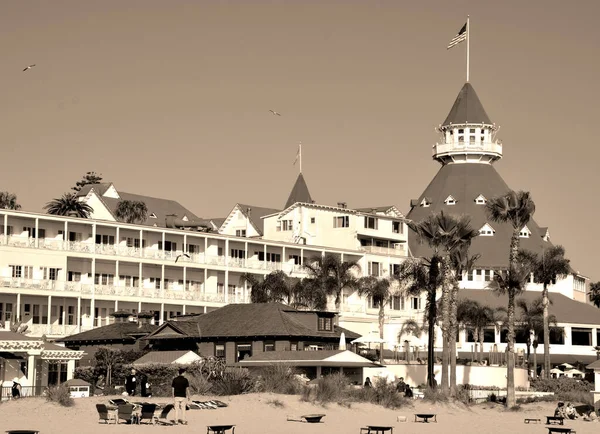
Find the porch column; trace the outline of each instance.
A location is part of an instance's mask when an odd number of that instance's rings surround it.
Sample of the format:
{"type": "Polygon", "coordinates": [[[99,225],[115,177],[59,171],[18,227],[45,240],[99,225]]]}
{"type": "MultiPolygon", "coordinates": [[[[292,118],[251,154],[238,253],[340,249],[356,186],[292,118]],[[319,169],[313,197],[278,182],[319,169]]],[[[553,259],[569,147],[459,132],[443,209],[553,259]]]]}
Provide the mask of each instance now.
{"type": "MultiPolygon", "coordinates": [[[[288,262],[286,259],[286,247],[284,246],[282,246],[282,263],[281,261],[282,267],[282,271],[286,272],[287,271],[283,268],[283,264],[288,264],[288,262]]],[[[290,272],[291,274],[291,269],[290,272]]]]}
{"type": "MultiPolygon", "coordinates": [[[[121,240],[120,239],[120,229],[117,225],[116,229],[115,238],[115,243],[114,245],[116,254],[119,255],[120,253],[119,254],[121,240]]],[[[118,273],[115,275],[118,276],[118,273]]]]}
{"type": "Polygon", "coordinates": [[[15,308],[15,316],[12,320],[12,322],[18,321],[21,320],[21,294],[19,293],[17,293],[17,300],[15,308]]]}
{"type": "Polygon", "coordinates": [[[138,287],[138,296],[142,297],[141,296],[143,295],[143,275],[142,270],[143,272],[143,265],[141,261],[139,264],[138,274],[139,278],[138,287]]]}
{"type": "Polygon", "coordinates": [[[185,315],[186,315],[186,304],[183,304],[182,307],[182,314],[185,315]]]}
{"type": "MultiPolygon", "coordinates": [[[[139,238],[140,236],[139,243],[139,257],[143,257],[144,255],[144,249],[143,234],[143,230],[140,230],[139,233],[139,238]]],[[[141,273],[140,274],[141,276],[141,273]]]]}
{"type": "Polygon", "coordinates": [[[4,244],[8,244],[8,215],[6,214],[4,214],[3,224],[4,228],[3,234],[5,235],[5,240],[4,244]]]}
{"type": "Polygon", "coordinates": [[[92,292],[90,300],[90,315],[92,319],[92,325],[91,323],[92,328],[96,326],[95,321],[96,317],[95,316],[95,279],[96,261],[95,257],[93,258],[92,259],[91,268],[91,272],[92,292]]]}
{"type": "Polygon", "coordinates": [[[36,356],[28,353],[27,364],[27,379],[31,387],[35,387],[36,386],[35,381],[36,377],[35,373],[36,367],[36,356]]]}
{"type": "Polygon", "coordinates": [[[161,298],[164,298],[165,296],[165,284],[164,286],[165,280],[165,266],[163,263],[161,266],[161,280],[160,282],[161,298]]]}
{"type": "Polygon", "coordinates": [[[47,329],[46,334],[51,334],[52,333],[51,329],[52,325],[52,320],[51,315],[52,309],[51,311],[52,303],[52,296],[48,294],[47,315],[47,329]]]}
{"type": "Polygon", "coordinates": [[[118,304],[118,300],[115,300],[114,305],[115,312],[117,312],[119,307],[118,304]]]}
{"type": "Polygon", "coordinates": [[[34,246],[36,249],[39,248],[39,218],[36,217],[35,220],[35,233],[34,246]]]}
{"type": "Polygon", "coordinates": [[[244,267],[246,267],[246,265],[248,258],[248,241],[245,241],[245,246],[244,261],[242,265],[244,267]]]}
{"type": "Polygon", "coordinates": [[[164,303],[161,303],[160,306],[160,316],[159,325],[162,325],[164,321],[164,303]]]}
{"type": "Polygon", "coordinates": [[[229,251],[229,239],[225,239],[225,250],[224,254],[225,266],[225,278],[224,287],[225,285],[224,302],[228,304],[229,296],[228,294],[229,290],[229,256],[230,258],[229,251]]]}
{"type": "Polygon", "coordinates": [[[121,285],[120,286],[119,268],[120,262],[121,261],[117,260],[115,262],[115,275],[113,283],[113,286],[120,287],[121,285]]]}
{"type": "Polygon", "coordinates": [[[77,298],[77,315],[76,319],[77,323],[77,332],[80,333],[81,331],[81,298],[79,295],[77,298]]]}
{"type": "Polygon", "coordinates": [[[68,360],[67,363],[67,381],[73,378],[75,367],[75,360],[68,360]]]}
{"type": "Polygon", "coordinates": [[[93,223],[92,226],[92,253],[95,253],[96,251],[96,237],[97,227],[96,223],[93,223]]]}

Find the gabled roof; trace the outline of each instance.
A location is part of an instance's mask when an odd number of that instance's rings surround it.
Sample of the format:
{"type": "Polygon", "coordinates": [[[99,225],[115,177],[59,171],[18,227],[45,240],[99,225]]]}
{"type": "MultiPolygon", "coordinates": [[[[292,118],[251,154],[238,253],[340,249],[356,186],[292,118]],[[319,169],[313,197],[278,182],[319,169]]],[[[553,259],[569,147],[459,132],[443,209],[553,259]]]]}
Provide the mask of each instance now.
{"type": "Polygon", "coordinates": [[[0,341],[41,341],[42,339],[40,338],[30,337],[26,335],[6,330],[0,330],[0,341]]]}
{"type": "Polygon", "coordinates": [[[373,214],[385,214],[386,216],[397,217],[403,217],[403,215],[399,209],[394,205],[390,205],[386,206],[372,207],[356,208],[357,212],[373,214]]]}
{"type": "Polygon", "coordinates": [[[106,343],[110,342],[119,343],[133,343],[139,338],[147,335],[157,329],[158,325],[146,324],[140,324],[133,322],[118,322],[62,338],[56,340],[56,342],[63,342],[67,344],[96,343],[106,343]]]}
{"type": "Polygon", "coordinates": [[[264,233],[264,222],[263,217],[268,215],[275,214],[281,211],[277,209],[261,207],[244,204],[236,204],[234,210],[238,208],[254,227],[257,232],[262,236],[264,233]],[[248,209],[251,211],[248,214],[248,209]]]}
{"type": "Polygon", "coordinates": [[[297,202],[310,203],[313,201],[302,173],[300,173],[297,178],[295,183],[291,191],[284,208],[285,209],[297,202]]]}
{"type": "Polygon", "coordinates": [[[325,366],[348,367],[369,367],[382,366],[348,350],[320,350],[318,351],[273,351],[257,353],[239,362],[238,365],[243,366],[259,366],[279,362],[289,363],[295,366],[325,366]]]}
{"type": "MultiPolygon", "coordinates": [[[[593,325],[600,325],[600,310],[593,305],[582,302],[576,301],[560,293],[550,292],[548,295],[550,302],[549,313],[555,316],[558,324],[565,323],[593,325]]],[[[483,305],[493,308],[500,307],[506,307],[508,302],[508,295],[499,295],[496,291],[488,290],[462,289],[459,292],[459,300],[465,299],[476,301],[483,305]]],[[[517,296],[517,300],[522,299],[529,303],[534,301],[540,299],[542,295],[540,291],[525,291],[517,296]]],[[[517,309],[517,316],[521,314],[517,309]]]]}
{"type": "Polygon", "coordinates": [[[118,191],[120,199],[103,196],[113,183],[102,183],[100,184],[92,184],[84,186],[77,196],[85,196],[93,189],[96,194],[115,218],[115,214],[118,204],[121,200],[140,201],[145,203],[148,210],[148,219],[142,225],[165,227],[165,222],[167,215],[175,214],[180,218],[186,216],[190,220],[196,220],[200,219],[196,215],[176,201],[129,193],[118,191]],[[157,218],[150,218],[153,214],[157,218]]]}
{"type": "Polygon", "coordinates": [[[467,82],[464,85],[458,95],[447,117],[442,125],[447,126],[451,124],[466,124],[464,123],[478,124],[482,123],[492,125],[492,123],[484,109],[474,89],[471,84],[467,82]]]}
{"type": "MultiPolygon", "coordinates": [[[[489,221],[485,206],[476,204],[474,200],[481,194],[489,199],[507,193],[510,189],[492,164],[444,164],[419,198],[419,203],[426,197],[430,198],[432,204],[428,207],[414,206],[407,215],[407,218],[418,222],[425,218],[429,215],[443,210],[446,214],[461,215],[467,215],[471,217],[471,224],[474,229],[480,229],[489,221]],[[450,194],[458,201],[454,206],[448,207],[443,202],[450,194]]],[[[476,262],[475,268],[486,268],[507,267],[510,241],[512,234],[512,226],[508,223],[499,223],[493,222],[494,237],[486,236],[476,237],[472,242],[469,254],[481,253],[481,258],[476,262]]],[[[520,247],[541,255],[544,248],[548,248],[552,244],[543,240],[540,228],[532,218],[527,225],[531,232],[537,235],[526,238],[520,238],[520,247]]],[[[426,244],[421,244],[412,231],[408,238],[410,250],[416,256],[428,256],[431,251],[426,244]]]]}
{"type": "MultiPolygon", "coordinates": [[[[151,364],[170,364],[175,362],[182,357],[190,353],[197,354],[190,350],[172,350],[170,351],[151,351],[147,353],[140,358],[133,362],[134,365],[151,364]]],[[[200,355],[196,358],[200,359],[200,355]]]]}
{"type": "Polygon", "coordinates": [[[310,314],[279,303],[253,303],[249,304],[230,304],[200,316],[166,322],[151,334],[144,338],[148,340],[157,339],[168,339],[176,337],[202,339],[226,338],[263,337],[306,337],[339,339],[340,333],[344,331],[347,339],[360,336],[355,333],[335,326],[333,331],[318,331],[315,317],[315,329],[310,328],[294,316],[296,314],[310,314]]]}

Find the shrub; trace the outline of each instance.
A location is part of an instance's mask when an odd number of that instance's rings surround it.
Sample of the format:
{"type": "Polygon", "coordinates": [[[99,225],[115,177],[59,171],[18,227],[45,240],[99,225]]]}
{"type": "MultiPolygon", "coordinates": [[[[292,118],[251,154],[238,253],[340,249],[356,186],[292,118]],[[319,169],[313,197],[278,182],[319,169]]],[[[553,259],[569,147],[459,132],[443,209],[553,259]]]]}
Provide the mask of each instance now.
{"type": "Polygon", "coordinates": [[[256,390],[256,380],[251,376],[246,368],[235,368],[224,371],[222,377],[214,380],[212,384],[213,385],[212,390],[216,395],[237,395],[252,392],[256,390]]]}
{"type": "Polygon", "coordinates": [[[285,394],[298,394],[302,389],[302,385],[296,376],[296,371],[288,365],[284,364],[272,364],[255,372],[258,391],[285,394]]]}
{"type": "Polygon", "coordinates": [[[346,395],[345,392],[349,383],[347,377],[340,373],[336,373],[321,378],[318,382],[315,388],[315,400],[322,403],[335,402],[343,401],[346,395]]]}
{"type": "Polygon", "coordinates": [[[386,408],[395,409],[406,405],[408,401],[403,395],[397,392],[395,384],[389,383],[383,378],[375,378],[372,388],[364,388],[351,390],[350,394],[354,400],[358,401],[367,402],[384,406],[386,408]]]}
{"type": "MultiPolygon", "coordinates": [[[[171,396],[171,386],[173,378],[177,376],[178,374],[179,365],[169,364],[150,364],[136,367],[137,375],[144,375],[147,377],[147,381],[151,384],[152,395],[166,397],[171,396]]],[[[121,370],[127,374],[132,367],[123,365],[121,370]]]]}
{"type": "Polygon", "coordinates": [[[274,399],[270,399],[272,400],[268,400],[266,403],[273,406],[274,407],[281,408],[285,407],[285,404],[280,400],[274,399]]]}
{"type": "Polygon", "coordinates": [[[64,384],[53,387],[49,387],[46,394],[46,401],[54,402],[66,407],[74,406],[74,401],[70,394],[70,389],[64,384]]]}
{"type": "Polygon", "coordinates": [[[530,384],[533,390],[541,392],[554,392],[555,396],[552,400],[558,400],[583,403],[588,404],[593,404],[593,397],[591,391],[594,387],[588,381],[565,377],[559,377],[561,378],[541,379],[532,380],[530,384]]]}
{"type": "Polygon", "coordinates": [[[187,375],[188,380],[190,385],[190,390],[192,394],[203,395],[208,394],[212,388],[212,384],[206,379],[202,376],[195,373],[192,373],[187,375]]]}

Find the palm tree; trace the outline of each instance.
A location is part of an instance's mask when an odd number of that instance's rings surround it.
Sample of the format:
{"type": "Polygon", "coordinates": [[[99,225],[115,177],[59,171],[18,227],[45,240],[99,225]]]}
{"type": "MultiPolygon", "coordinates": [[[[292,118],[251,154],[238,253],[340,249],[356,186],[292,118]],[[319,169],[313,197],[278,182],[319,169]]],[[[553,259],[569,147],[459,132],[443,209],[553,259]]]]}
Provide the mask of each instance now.
{"type": "Polygon", "coordinates": [[[461,300],[457,306],[457,322],[473,330],[473,339],[475,343],[477,361],[481,363],[483,352],[483,348],[485,328],[491,324],[493,324],[495,319],[494,310],[488,306],[482,305],[476,301],[472,300],[461,300]],[[479,343],[479,352],[477,352],[477,343],[479,343]]]}
{"type": "Polygon", "coordinates": [[[448,387],[448,366],[449,340],[448,335],[450,319],[449,298],[450,286],[444,283],[447,279],[447,273],[446,262],[451,254],[469,244],[473,237],[479,233],[470,226],[470,218],[466,216],[458,217],[441,212],[430,215],[420,222],[406,221],[409,228],[414,231],[421,243],[427,243],[432,250],[432,254],[428,259],[429,278],[427,285],[427,297],[428,349],[428,387],[435,387],[434,378],[434,352],[435,326],[437,315],[436,295],[438,287],[442,286],[442,329],[444,333],[442,365],[442,387],[445,391],[448,387]]]}
{"type": "Polygon", "coordinates": [[[341,304],[341,300],[344,289],[358,289],[358,282],[357,273],[360,272],[360,266],[357,261],[346,261],[342,262],[338,256],[330,254],[324,256],[313,258],[311,262],[303,265],[309,276],[327,295],[333,295],[335,298],[335,309],[339,312],[341,304]]]}
{"type": "Polygon", "coordinates": [[[16,194],[5,191],[0,191],[0,209],[19,210],[21,209],[21,205],[17,203],[17,198],[16,194]]]}
{"type": "Polygon", "coordinates": [[[78,199],[74,194],[68,193],[64,193],[61,198],[56,198],[49,202],[44,207],[48,214],[55,215],[75,217],[86,218],[90,218],[90,216],[93,212],[93,208],[86,203],[78,199]]]}
{"type": "Polygon", "coordinates": [[[547,314],[547,306],[544,310],[544,305],[543,298],[539,298],[529,303],[522,299],[516,301],[517,306],[520,310],[520,314],[518,318],[518,328],[522,333],[526,333],[528,337],[526,344],[527,346],[527,360],[529,365],[531,349],[532,345],[534,348],[534,379],[537,374],[537,355],[535,350],[539,341],[539,335],[544,333],[544,338],[549,340],[549,332],[550,324],[556,324],[556,317],[552,315],[545,316],[545,310],[547,314]],[[548,321],[548,336],[547,339],[545,333],[546,325],[546,321],[548,321]],[[534,338],[531,338],[532,333],[534,338]]]}
{"type": "MultiPolygon", "coordinates": [[[[398,343],[401,343],[402,339],[405,335],[410,335],[418,338],[422,335],[426,327],[422,325],[419,325],[417,321],[413,319],[407,319],[402,325],[398,333],[397,338],[398,343]]],[[[405,350],[406,354],[406,358],[407,364],[409,361],[409,356],[408,352],[409,350],[408,348],[405,350]]],[[[417,351],[417,359],[418,357],[418,349],[417,351]]]]}
{"type": "Polygon", "coordinates": [[[286,304],[295,308],[305,308],[313,310],[324,310],[326,306],[326,295],[321,291],[307,279],[292,278],[282,271],[278,270],[273,272],[262,278],[250,273],[245,273],[240,277],[251,286],[251,303],[261,303],[276,302],[286,304]]]}
{"type": "MultiPolygon", "coordinates": [[[[381,339],[384,339],[385,308],[393,295],[391,289],[391,280],[384,278],[379,278],[372,276],[368,276],[359,279],[358,293],[361,297],[366,296],[372,298],[373,305],[379,307],[378,321],[379,323],[379,334],[381,339]]],[[[380,343],[380,363],[383,364],[383,356],[384,344],[380,343]]]]}
{"type": "Polygon", "coordinates": [[[541,256],[528,252],[524,253],[532,268],[534,280],[537,283],[543,284],[542,295],[543,321],[544,353],[544,374],[545,378],[550,378],[550,363],[549,344],[550,336],[548,287],[571,273],[570,260],[565,258],[565,248],[557,244],[543,251],[541,256]]]}
{"type": "Polygon", "coordinates": [[[528,224],[535,211],[535,205],[529,193],[523,191],[515,192],[511,190],[503,195],[487,201],[486,208],[489,218],[494,222],[511,224],[513,230],[511,238],[509,256],[508,275],[504,276],[500,273],[496,282],[499,289],[508,292],[507,317],[508,321],[507,364],[507,399],[506,403],[508,408],[513,408],[516,404],[514,377],[515,360],[514,355],[515,325],[515,296],[523,289],[524,284],[519,266],[517,259],[520,244],[519,233],[528,224]]]}
{"type": "Polygon", "coordinates": [[[589,298],[590,300],[595,306],[600,308],[600,282],[593,282],[595,283],[591,283],[589,290],[589,298]]]}
{"type": "Polygon", "coordinates": [[[146,205],[143,201],[122,200],[118,202],[117,207],[115,213],[116,218],[121,221],[134,224],[137,223],[141,224],[147,220],[148,216],[148,209],[146,205]]]}

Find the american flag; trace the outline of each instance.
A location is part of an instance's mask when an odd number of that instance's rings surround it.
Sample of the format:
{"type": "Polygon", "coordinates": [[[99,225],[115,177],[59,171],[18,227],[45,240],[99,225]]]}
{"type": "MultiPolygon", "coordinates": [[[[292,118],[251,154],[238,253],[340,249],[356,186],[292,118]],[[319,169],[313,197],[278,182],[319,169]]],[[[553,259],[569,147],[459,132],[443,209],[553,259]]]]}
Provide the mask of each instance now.
{"type": "Polygon", "coordinates": [[[457,45],[461,42],[465,41],[467,37],[467,24],[465,23],[458,33],[450,42],[447,48],[448,49],[449,49],[457,45]]]}

